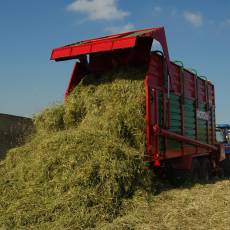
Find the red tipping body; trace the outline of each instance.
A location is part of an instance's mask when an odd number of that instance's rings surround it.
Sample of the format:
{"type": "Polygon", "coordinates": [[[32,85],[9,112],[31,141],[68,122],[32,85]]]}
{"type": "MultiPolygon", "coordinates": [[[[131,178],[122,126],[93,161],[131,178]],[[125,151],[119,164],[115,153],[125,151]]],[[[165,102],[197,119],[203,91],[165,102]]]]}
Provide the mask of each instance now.
{"type": "Polygon", "coordinates": [[[162,27],[134,31],[78,42],[62,47],[54,49],[51,55],[51,60],[60,61],[72,59],[79,59],[75,65],[65,95],[67,97],[85,75],[89,73],[101,73],[123,66],[147,66],[145,79],[146,101],[146,148],[145,161],[154,167],[172,167],[180,169],[190,169],[192,166],[192,159],[197,158],[208,158],[214,165],[220,159],[219,148],[216,143],[215,132],[215,100],[214,87],[212,83],[203,77],[197,76],[197,74],[184,68],[181,64],[176,64],[170,61],[164,28],[162,27]],[[158,51],[150,51],[154,40],[158,41],[162,47],[162,52],[158,51]]]}

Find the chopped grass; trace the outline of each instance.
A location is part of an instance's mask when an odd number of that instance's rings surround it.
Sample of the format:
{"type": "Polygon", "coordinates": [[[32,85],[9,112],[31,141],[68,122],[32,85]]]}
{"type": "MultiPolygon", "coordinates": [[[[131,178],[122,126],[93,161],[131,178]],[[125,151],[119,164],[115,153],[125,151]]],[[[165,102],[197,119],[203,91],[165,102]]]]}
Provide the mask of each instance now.
{"type": "Polygon", "coordinates": [[[81,229],[96,226],[98,222],[105,221],[110,222],[122,212],[123,200],[129,199],[143,182],[143,158],[145,147],[145,106],[144,71],[133,69],[128,71],[120,71],[101,76],[87,76],[80,84],[69,98],[65,105],[54,106],[37,115],[34,121],[37,131],[31,140],[22,147],[11,150],[8,154],[6,160],[1,163],[0,170],[0,190],[2,195],[0,199],[0,225],[6,228],[15,228],[36,226],[54,228],[77,228],[81,229]]]}
{"type": "Polygon", "coordinates": [[[230,223],[229,215],[230,205],[230,200],[229,191],[230,181],[226,180],[204,185],[196,185],[191,188],[183,188],[171,189],[163,192],[156,196],[137,191],[123,216],[116,218],[112,224],[102,223],[97,229],[108,230],[122,230],[131,229],[138,230],[167,229],[172,230],[181,229],[188,229],[192,230],[203,229],[220,229],[222,230],[229,229],[230,223]]]}
{"type": "Polygon", "coordinates": [[[174,189],[163,185],[163,191],[158,195],[153,194],[157,182],[147,175],[143,169],[143,157],[145,149],[145,92],[143,79],[144,75],[144,70],[129,69],[113,72],[100,76],[88,75],[79,85],[64,105],[56,105],[35,116],[36,133],[22,146],[9,151],[5,160],[0,163],[0,229],[90,229],[94,228],[103,230],[154,229],[229,229],[230,223],[229,215],[230,203],[229,188],[230,184],[228,180],[206,185],[196,185],[191,188],[182,188],[174,189]]]}

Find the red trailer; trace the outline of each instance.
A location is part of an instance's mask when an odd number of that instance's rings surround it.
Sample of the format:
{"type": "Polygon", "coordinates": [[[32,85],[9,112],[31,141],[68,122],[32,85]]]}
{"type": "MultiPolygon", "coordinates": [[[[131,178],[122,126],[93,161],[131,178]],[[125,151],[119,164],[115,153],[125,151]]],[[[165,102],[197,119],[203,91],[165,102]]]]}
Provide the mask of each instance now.
{"type": "Polygon", "coordinates": [[[86,40],[75,43],[59,48],[53,49],[51,56],[51,60],[60,61],[74,59],[78,59],[74,67],[65,96],[68,96],[86,74],[105,72],[115,67],[117,68],[125,66],[147,66],[145,78],[146,102],[146,150],[145,159],[146,165],[158,173],[166,172],[174,178],[179,179],[184,178],[185,172],[190,172],[193,178],[202,178],[205,180],[209,179],[211,172],[218,170],[220,163],[225,157],[224,152],[221,147],[216,141],[215,128],[215,100],[214,85],[204,77],[200,76],[195,72],[184,68],[181,62],[174,63],[170,61],[164,28],[158,27],[118,34],[94,39],[86,40]],[[158,41],[162,47],[162,51],[151,51],[152,45],[154,40],[158,41]]]}

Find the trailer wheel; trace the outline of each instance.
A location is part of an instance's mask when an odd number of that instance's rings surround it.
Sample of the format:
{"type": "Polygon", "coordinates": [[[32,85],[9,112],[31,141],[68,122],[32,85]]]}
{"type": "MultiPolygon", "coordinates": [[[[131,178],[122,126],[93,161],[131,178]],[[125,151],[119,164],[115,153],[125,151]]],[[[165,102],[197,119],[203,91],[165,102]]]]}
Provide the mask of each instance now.
{"type": "Polygon", "coordinates": [[[200,180],[201,176],[201,166],[198,160],[197,159],[193,159],[192,162],[192,167],[190,172],[190,176],[191,182],[198,182],[200,180]]]}
{"type": "Polygon", "coordinates": [[[200,178],[202,182],[207,183],[211,178],[211,165],[209,159],[205,158],[203,159],[202,159],[200,163],[201,163],[201,169],[200,178]]]}
{"type": "Polygon", "coordinates": [[[186,170],[180,170],[171,168],[171,169],[167,171],[167,178],[172,186],[177,187],[182,186],[186,181],[188,177],[188,174],[186,170]]]}
{"type": "Polygon", "coordinates": [[[230,177],[230,156],[227,156],[225,160],[222,162],[222,166],[225,178],[226,177],[230,177]]]}

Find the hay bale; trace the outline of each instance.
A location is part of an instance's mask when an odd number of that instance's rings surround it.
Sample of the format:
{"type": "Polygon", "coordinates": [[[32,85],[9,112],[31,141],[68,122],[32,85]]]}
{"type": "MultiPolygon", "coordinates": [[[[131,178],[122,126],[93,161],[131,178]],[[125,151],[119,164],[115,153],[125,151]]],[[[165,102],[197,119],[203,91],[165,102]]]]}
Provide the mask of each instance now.
{"type": "Polygon", "coordinates": [[[0,226],[4,228],[36,228],[79,229],[95,227],[99,222],[111,221],[121,214],[124,200],[131,198],[134,192],[141,186],[144,173],[143,168],[143,157],[145,149],[145,107],[144,70],[132,69],[128,70],[122,70],[99,76],[90,75],[85,78],[71,95],[65,105],[53,106],[35,117],[35,124],[37,131],[33,138],[22,147],[11,150],[8,154],[6,160],[1,163],[0,172],[0,226]]]}

